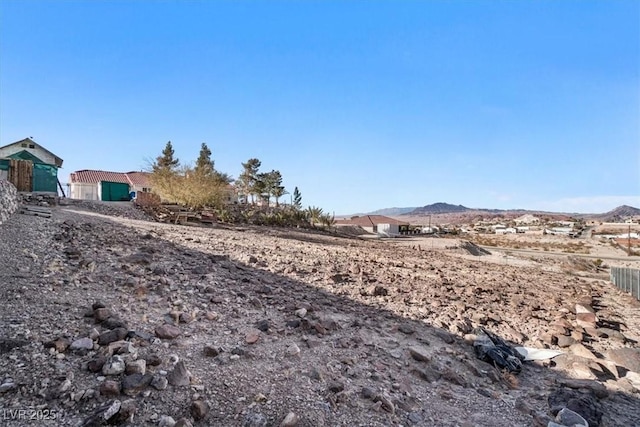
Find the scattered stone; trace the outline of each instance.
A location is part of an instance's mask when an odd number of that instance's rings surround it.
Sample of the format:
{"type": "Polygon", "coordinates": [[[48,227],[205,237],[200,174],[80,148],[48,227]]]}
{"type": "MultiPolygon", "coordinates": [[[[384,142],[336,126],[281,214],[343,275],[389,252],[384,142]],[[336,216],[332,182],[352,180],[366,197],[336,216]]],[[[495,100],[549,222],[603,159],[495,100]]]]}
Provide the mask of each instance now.
{"type": "Polygon", "coordinates": [[[412,358],[418,361],[424,362],[428,362],[432,359],[429,353],[426,348],[422,347],[415,346],[409,348],[409,352],[412,358]]]}
{"type": "Polygon", "coordinates": [[[406,323],[402,323],[398,326],[398,330],[403,333],[409,335],[414,333],[416,331],[415,330],[410,324],[406,323]]]}
{"type": "Polygon", "coordinates": [[[197,400],[192,403],[191,408],[191,413],[194,419],[197,421],[204,419],[209,412],[210,408],[207,402],[201,400],[197,400]]]}
{"type": "Polygon", "coordinates": [[[577,356],[589,359],[597,359],[597,357],[588,349],[582,344],[580,343],[574,343],[569,347],[569,351],[573,354],[577,356]]]}
{"type": "Polygon", "coordinates": [[[70,350],[75,351],[85,351],[92,350],[94,345],[93,341],[89,338],[80,338],[80,339],[73,341],[69,347],[70,350]]]}
{"type": "Polygon", "coordinates": [[[305,308],[300,308],[294,312],[295,315],[300,318],[304,318],[305,317],[307,313],[307,309],[305,308]]]}
{"type": "Polygon", "coordinates": [[[161,416],[158,422],[158,427],[173,427],[176,425],[176,421],[170,416],[165,415],[161,416]]]}
{"type": "Polygon", "coordinates": [[[280,427],[296,427],[298,424],[300,420],[299,416],[293,412],[289,412],[280,424],[280,427]]]}
{"type": "Polygon", "coordinates": [[[266,417],[260,413],[249,412],[251,413],[246,414],[243,420],[242,427],[266,427],[268,424],[266,417]]]}
{"type": "Polygon", "coordinates": [[[122,387],[123,393],[129,396],[136,396],[141,392],[148,386],[149,386],[153,378],[153,375],[146,375],[139,373],[135,373],[130,375],[126,375],[122,381],[122,387]]]}
{"type": "Polygon", "coordinates": [[[435,334],[446,343],[449,344],[453,344],[455,340],[453,334],[450,333],[446,331],[440,329],[436,329],[435,334]]]}
{"type": "Polygon", "coordinates": [[[105,346],[117,341],[123,340],[127,336],[128,332],[126,328],[118,327],[101,334],[98,339],[98,345],[105,346]]]}
{"type": "Polygon", "coordinates": [[[167,376],[168,383],[172,385],[177,387],[190,385],[190,374],[185,365],[184,362],[181,361],[176,364],[174,368],[167,376]]]}
{"type": "Polygon", "coordinates": [[[606,398],[609,393],[606,387],[601,383],[597,381],[593,380],[585,380],[565,378],[559,378],[558,383],[566,387],[573,389],[585,389],[591,391],[596,397],[601,398],[606,398]]]}
{"type": "Polygon", "coordinates": [[[389,293],[386,287],[380,285],[376,285],[374,288],[373,293],[374,296],[388,296],[389,293]]]}
{"type": "MultiPolygon", "coordinates": [[[[59,353],[63,353],[67,350],[71,343],[69,339],[62,337],[60,337],[55,340],[44,343],[44,348],[54,348],[59,353]]],[[[8,351],[13,347],[7,346],[7,351],[0,351],[2,353],[8,351]]]]}
{"type": "Polygon", "coordinates": [[[170,339],[168,340],[174,339],[181,335],[181,331],[178,327],[167,324],[163,325],[159,326],[155,329],[156,336],[162,339],[170,339]]]}
{"type": "Polygon", "coordinates": [[[99,372],[101,371],[108,358],[104,356],[99,355],[89,361],[87,366],[89,371],[94,373],[99,372]]]}
{"type": "Polygon", "coordinates": [[[123,402],[117,415],[117,424],[124,424],[129,423],[129,424],[133,423],[133,419],[137,408],[137,402],[133,399],[129,399],[123,402]]]}
{"type": "Polygon", "coordinates": [[[102,375],[118,375],[125,372],[126,367],[124,359],[119,355],[114,355],[105,362],[102,368],[102,375]]]}
{"type": "Polygon", "coordinates": [[[266,333],[267,332],[268,332],[270,326],[268,320],[262,320],[257,323],[256,328],[261,331],[266,333]]]}
{"type": "Polygon", "coordinates": [[[189,419],[184,417],[177,420],[177,421],[174,427],[193,427],[193,425],[189,419]]]}
{"type": "Polygon", "coordinates": [[[99,323],[104,321],[110,317],[111,317],[112,313],[108,308],[100,307],[102,308],[95,309],[93,313],[93,315],[96,321],[96,323],[99,323]]]}
{"type": "Polygon", "coordinates": [[[338,393],[343,391],[344,389],[344,385],[342,382],[336,381],[330,381],[328,385],[328,390],[329,390],[334,393],[338,393]]]}
{"type": "Polygon", "coordinates": [[[99,390],[100,394],[106,397],[116,397],[120,395],[120,391],[121,387],[120,383],[118,381],[110,380],[106,380],[100,385],[99,390]]]}
{"type": "Polygon", "coordinates": [[[617,364],[633,372],[640,373],[640,348],[620,348],[622,349],[610,350],[607,353],[608,358],[617,364]]]}
{"type": "Polygon", "coordinates": [[[248,331],[245,337],[245,342],[248,344],[255,344],[260,338],[260,331],[252,329],[253,330],[248,331]]]}
{"type": "Polygon", "coordinates": [[[219,354],[220,353],[218,349],[212,345],[205,345],[203,351],[204,355],[210,357],[217,357],[219,354]]]}
{"type": "Polygon", "coordinates": [[[599,427],[603,414],[600,404],[595,396],[590,393],[584,393],[580,391],[567,388],[561,388],[552,392],[548,398],[548,402],[551,412],[555,416],[562,409],[567,408],[577,413],[584,418],[588,422],[590,427],[599,427]]]}
{"type": "Polygon", "coordinates": [[[150,354],[144,357],[145,362],[146,360],[146,365],[149,366],[158,366],[162,363],[162,359],[156,354],[150,354]]]}
{"type": "Polygon", "coordinates": [[[154,375],[152,380],[151,382],[151,386],[157,390],[165,390],[168,386],[168,381],[166,377],[164,376],[158,375],[154,375]]]}
{"type": "Polygon", "coordinates": [[[122,328],[127,329],[127,323],[122,320],[116,317],[109,317],[109,318],[102,322],[100,325],[105,328],[110,330],[118,328],[122,328]]]}
{"type": "Polygon", "coordinates": [[[574,344],[576,343],[575,339],[570,336],[569,336],[562,335],[557,337],[557,343],[558,347],[563,348],[569,347],[574,344]]]}
{"type": "Polygon", "coordinates": [[[374,398],[374,402],[381,402],[382,406],[383,409],[388,412],[392,414],[396,413],[395,412],[395,406],[387,396],[383,395],[379,395],[374,398]]]}
{"type": "Polygon", "coordinates": [[[10,381],[6,382],[4,382],[4,383],[0,385],[0,393],[2,393],[2,394],[15,389],[17,388],[17,385],[14,383],[10,381]]]}
{"type": "Polygon", "coordinates": [[[144,375],[146,372],[146,361],[143,359],[138,359],[136,360],[127,362],[126,365],[126,373],[129,374],[136,374],[136,373],[144,375]]]}
{"type": "Polygon", "coordinates": [[[288,356],[297,356],[301,351],[299,347],[294,343],[287,347],[287,348],[286,352],[288,356]]]}

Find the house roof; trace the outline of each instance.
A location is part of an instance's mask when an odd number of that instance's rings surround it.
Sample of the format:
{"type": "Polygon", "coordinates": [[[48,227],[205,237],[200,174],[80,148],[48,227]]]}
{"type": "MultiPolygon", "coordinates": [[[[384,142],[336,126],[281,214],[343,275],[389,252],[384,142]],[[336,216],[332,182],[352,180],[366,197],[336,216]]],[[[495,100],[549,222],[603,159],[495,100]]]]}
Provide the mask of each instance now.
{"type": "Polygon", "coordinates": [[[125,173],[96,170],[80,170],[70,174],[70,183],[85,183],[96,184],[103,181],[122,183],[138,186],[150,186],[149,179],[149,173],[143,172],[136,172],[134,171],[125,173]]]}
{"type": "Polygon", "coordinates": [[[408,222],[400,221],[393,218],[381,215],[368,215],[364,216],[354,217],[350,219],[336,220],[336,224],[349,225],[357,225],[363,227],[367,227],[376,226],[380,224],[408,225],[410,224],[408,222]]]}
{"type": "Polygon", "coordinates": [[[0,150],[12,146],[20,146],[24,143],[28,144],[32,144],[51,155],[55,158],[55,166],[61,167],[63,163],[63,159],[51,152],[41,145],[37,143],[30,138],[25,138],[25,139],[8,144],[4,146],[0,147],[0,150]]]}

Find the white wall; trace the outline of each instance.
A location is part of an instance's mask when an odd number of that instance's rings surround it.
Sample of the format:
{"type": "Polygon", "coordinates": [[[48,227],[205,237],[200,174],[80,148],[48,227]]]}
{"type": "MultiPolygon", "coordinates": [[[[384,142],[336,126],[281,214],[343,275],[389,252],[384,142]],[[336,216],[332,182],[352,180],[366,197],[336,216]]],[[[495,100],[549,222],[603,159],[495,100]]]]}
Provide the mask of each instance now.
{"type": "Polygon", "coordinates": [[[4,170],[0,170],[0,179],[8,180],[8,171],[4,170]]]}
{"type": "Polygon", "coordinates": [[[73,183],[71,183],[68,197],[72,199],[91,200],[100,200],[99,188],[99,184],[73,183]]]}
{"type": "Polygon", "coordinates": [[[395,235],[399,234],[399,226],[396,224],[378,224],[377,227],[377,232],[378,234],[387,235],[395,235]]]}
{"type": "Polygon", "coordinates": [[[20,143],[16,145],[13,145],[0,149],[0,158],[8,157],[13,154],[23,151],[27,151],[40,159],[44,162],[50,164],[55,164],[55,157],[35,144],[36,148],[32,149],[27,147],[22,147],[20,143]]]}

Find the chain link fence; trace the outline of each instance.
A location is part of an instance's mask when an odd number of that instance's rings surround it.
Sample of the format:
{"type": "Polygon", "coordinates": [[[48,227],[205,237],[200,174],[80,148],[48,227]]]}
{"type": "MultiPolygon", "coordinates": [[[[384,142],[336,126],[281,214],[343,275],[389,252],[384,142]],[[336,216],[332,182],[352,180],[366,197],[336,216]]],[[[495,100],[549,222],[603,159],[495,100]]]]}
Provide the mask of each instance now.
{"type": "Polygon", "coordinates": [[[611,282],[617,287],[623,291],[631,293],[635,298],[640,300],[640,270],[636,269],[616,267],[611,267],[610,278],[611,282]]]}

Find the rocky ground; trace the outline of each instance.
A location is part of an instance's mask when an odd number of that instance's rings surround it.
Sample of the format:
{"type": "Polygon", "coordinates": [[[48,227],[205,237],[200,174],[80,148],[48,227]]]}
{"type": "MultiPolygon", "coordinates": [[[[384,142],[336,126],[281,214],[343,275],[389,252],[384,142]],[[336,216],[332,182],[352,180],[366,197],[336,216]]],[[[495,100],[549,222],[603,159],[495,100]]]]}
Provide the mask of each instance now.
{"type": "Polygon", "coordinates": [[[640,418],[640,303],[605,281],[528,266],[488,264],[437,251],[316,233],[264,228],[191,227],[150,222],[127,205],[82,204],[54,207],[51,219],[16,214],[0,227],[0,424],[70,426],[116,424],[140,425],[309,426],[361,425],[366,426],[546,426],[558,410],[566,406],[582,414],[594,426],[635,426],[640,418]],[[474,356],[473,333],[481,326],[518,345],[565,351],[551,361],[526,362],[519,376],[506,373],[474,356]]]}

